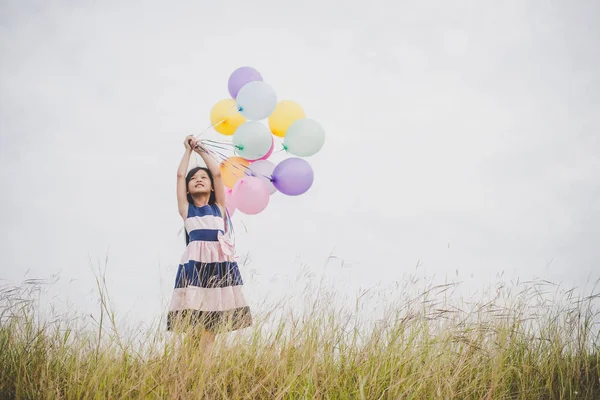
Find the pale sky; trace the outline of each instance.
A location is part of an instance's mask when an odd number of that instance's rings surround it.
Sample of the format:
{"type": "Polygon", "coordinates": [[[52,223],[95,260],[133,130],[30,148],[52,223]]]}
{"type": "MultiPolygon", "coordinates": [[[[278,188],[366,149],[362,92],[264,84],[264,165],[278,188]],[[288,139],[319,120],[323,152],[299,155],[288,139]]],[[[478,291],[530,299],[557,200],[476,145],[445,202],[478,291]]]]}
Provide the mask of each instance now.
{"type": "Polygon", "coordinates": [[[295,278],[304,268],[335,283],[341,295],[352,295],[358,288],[404,280],[413,273],[462,281],[477,289],[497,281],[500,274],[521,279],[546,279],[566,286],[581,285],[600,277],[600,33],[598,26],[599,1],[346,1],[343,6],[329,0],[289,3],[274,1],[127,1],[41,1],[11,0],[0,5],[0,234],[0,278],[13,285],[27,278],[61,277],[52,294],[54,302],[83,309],[95,306],[94,277],[89,265],[108,258],[107,283],[117,312],[147,323],[166,310],[184,243],[175,195],[176,171],[186,135],[206,129],[211,107],[229,96],[226,83],[232,71],[246,64],[259,70],[281,99],[295,100],[326,129],[326,143],[320,153],[307,159],[316,173],[312,190],[297,198],[274,194],[265,212],[254,216],[234,215],[239,255],[249,254],[250,263],[241,270],[251,307],[287,293],[290,287],[300,290],[304,281],[295,278]],[[329,255],[337,256],[324,267],[329,255]]]}

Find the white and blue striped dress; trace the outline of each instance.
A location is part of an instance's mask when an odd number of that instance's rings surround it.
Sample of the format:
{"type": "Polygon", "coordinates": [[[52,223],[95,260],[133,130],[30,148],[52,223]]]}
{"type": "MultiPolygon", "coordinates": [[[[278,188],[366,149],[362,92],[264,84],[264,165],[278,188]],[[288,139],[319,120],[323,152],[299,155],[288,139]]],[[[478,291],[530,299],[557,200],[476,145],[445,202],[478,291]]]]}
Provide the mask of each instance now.
{"type": "Polygon", "coordinates": [[[185,221],[185,228],[189,236],[189,242],[179,264],[167,319],[167,330],[178,330],[178,321],[195,325],[201,325],[206,329],[214,331],[233,330],[244,328],[252,324],[251,312],[243,294],[243,281],[234,254],[233,249],[224,236],[224,221],[219,207],[215,203],[199,207],[189,203],[187,217],[185,221]]]}

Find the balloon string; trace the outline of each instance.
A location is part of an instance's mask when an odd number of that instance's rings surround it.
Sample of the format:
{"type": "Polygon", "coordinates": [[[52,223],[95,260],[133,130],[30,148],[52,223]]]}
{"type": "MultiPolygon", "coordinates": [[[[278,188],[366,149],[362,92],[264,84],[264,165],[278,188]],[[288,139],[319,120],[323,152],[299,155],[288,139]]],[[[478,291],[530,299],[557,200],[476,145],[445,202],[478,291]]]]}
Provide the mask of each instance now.
{"type": "MultiPolygon", "coordinates": [[[[227,148],[220,145],[216,145],[212,143],[208,143],[208,141],[204,139],[201,142],[201,143],[206,150],[218,149],[223,150],[232,150],[229,148],[227,148]]],[[[222,157],[227,158],[229,158],[228,157],[220,153],[219,153],[222,157]]]]}
{"type": "Polygon", "coordinates": [[[231,147],[235,146],[232,142],[224,141],[219,141],[207,139],[202,139],[201,143],[205,143],[219,144],[233,146],[231,147]]]}
{"type": "Polygon", "coordinates": [[[227,159],[228,157],[221,153],[215,150],[212,150],[208,148],[205,148],[206,152],[213,157],[217,161],[221,161],[221,162],[227,159]]]}
{"type": "Polygon", "coordinates": [[[231,150],[231,149],[226,147],[203,143],[204,147],[207,148],[215,148],[223,150],[231,150]]]}
{"type": "MultiPolygon", "coordinates": [[[[230,164],[226,162],[229,158],[228,156],[214,149],[215,148],[223,150],[229,150],[227,149],[210,143],[206,143],[205,149],[218,161],[224,162],[228,164],[231,168],[246,174],[251,167],[249,166],[237,164],[230,164]]],[[[263,177],[267,179],[272,182],[273,180],[272,176],[255,173],[254,171],[250,171],[253,176],[258,176],[263,177]]],[[[205,144],[205,142],[212,142],[209,140],[203,139],[201,144],[205,144]]],[[[218,143],[220,142],[214,141],[218,143]]]]}
{"type": "MultiPolygon", "coordinates": [[[[215,144],[206,143],[205,149],[210,151],[220,156],[221,161],[224,161],[228,159],[229,157],[226,155],[213,149],[227,150],[231,150],[229,149],[221,146],[213,145],[215,144]]],[[[202,144],[205,144],[203,140],[202,144]]]]}
{"type": "Polygon", "coordinates": [[[217,142],[213,142],[205,140],[200,141],[202,145],[218,148],[226,150],[232,150],[232,148],[236,146],[231,143],[223,142],[225,143],[217,142]],[[227,146],[229,147],[224,147],[227,146]]]}
{"type": "Polygon", "coordinates": [[[206,133],[209,129],[214,128],[224,122],[234,109],[238,110],[238,107],[236,102],[226,113],[225,113],[222,119],[218,122],[214,124],[209,125],[205,130],[194,136],[197,138],[206,133]]]}
{"type": "Polygon", "coordinates": [[[219,125],[225,121],[225,116],[223,119],[215,124],[212,124],[210,125],[204,130],[198,134],[197,134],[193,137],[196,139],[203,135],[204,134],[210,129],[215,127],[219,125]]]}
{"type": "MultiPolygon", "coordinates": [[[[229,163],[226,161],[230,158],[224,154],[217,151],[211,150],[211,152],[216,158],[221,160],[221,162],[225,163],[231,167],[231,168],[241,172],[245,174],[250,168],[249,166],[229,163]]],[[[270,177],[265,176],[265,178],[271,179],[270,178],[270,177]]]]}
{"type": "Polygon", "coordinates": [[[273,178],[272,175],[266,175],[257,173],[254,171],[252,171],[250,166],[243,165],[237,164],[232,164],[227,162],[228,159],[229,158],[221,153],[217,153],[222,157],[222,161],[231,167],[231,168],[246,174],[248,173],[248,170],[250,170],[250,175],[248,176],[264,177],[264,178],[269,180],[269,181],[273,182],[273,178]]]}
{"type": "Polygon", "coordinates": [[[205,149],[215,155],[218,155],[220,160],[222,161],[228,158],[229,157],[219,151],[212,148],[212,146],[210,147],[206,146],[205,149]]]}

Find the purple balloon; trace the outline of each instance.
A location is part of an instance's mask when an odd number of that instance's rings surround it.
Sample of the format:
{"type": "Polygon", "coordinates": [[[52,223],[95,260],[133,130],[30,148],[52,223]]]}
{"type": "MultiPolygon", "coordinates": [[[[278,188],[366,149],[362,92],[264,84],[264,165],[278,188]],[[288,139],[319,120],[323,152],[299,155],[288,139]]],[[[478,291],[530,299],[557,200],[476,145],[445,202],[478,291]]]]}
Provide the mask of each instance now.
{"type": "Polygon", "coordinates": [[[231,74],[228,83],[228,88],[229,92],[233,99],[236,99],[238,93],[243,86],[250,82],[255,81],[262,81],[263,79],[260,73],[256,70],[254,68],[245,66],[237,69],[231,74]]]}
{"type": "Polygon", "coordinates": [[[305,159],[293,157],[282,161],[277,165],[273,171],[272,176],[274,186],[283,194],[293,196],[299,195],[305,193],[312,185],[314,178],[314,173],[309,163],[305,159]]]}

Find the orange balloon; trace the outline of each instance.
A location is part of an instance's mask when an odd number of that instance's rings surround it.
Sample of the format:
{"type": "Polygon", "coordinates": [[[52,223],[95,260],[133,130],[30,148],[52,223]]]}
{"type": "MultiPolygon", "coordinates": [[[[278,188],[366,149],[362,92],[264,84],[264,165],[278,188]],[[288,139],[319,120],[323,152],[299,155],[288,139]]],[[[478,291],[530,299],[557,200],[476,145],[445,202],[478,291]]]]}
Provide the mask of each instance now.
{"type": "Polygon", "coordinates": [[[236,182],[243,177],[246,176],[246,172],[250,163],[249,161],[241,157],[236,156],[232,156],[225,160],[220,164],[220,170],[222,179],[225,186],[232,189],[236,182]]]}

